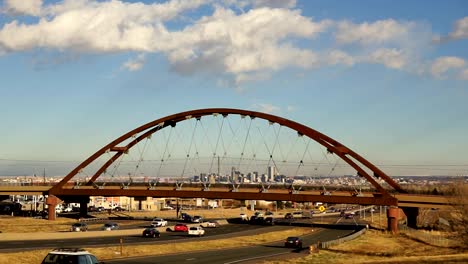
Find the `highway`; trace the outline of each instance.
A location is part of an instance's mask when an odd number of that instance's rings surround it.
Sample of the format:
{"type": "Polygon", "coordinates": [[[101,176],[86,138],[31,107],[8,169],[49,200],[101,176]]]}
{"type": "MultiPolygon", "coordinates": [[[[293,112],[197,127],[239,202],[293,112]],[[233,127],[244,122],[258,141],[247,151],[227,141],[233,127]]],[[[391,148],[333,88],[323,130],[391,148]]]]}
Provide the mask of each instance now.
{"type": "MultiPolygon", "coordinates": [[[[185,240],[195,240],[216,239],[230,237],[237,235],[247,235],[259,232],[266,232],[291,228],[286,226],[276,226],[270,227],[254,225],[240,224],[231,224],[213,228],[205,228],[206,232],[205,237],[199,238],[189,237],[186,233],[172,232],[162,232],[160,238],[145,238],[140,235],[122,236],[93,237],[68,239],[56,239],[52,238],[47,240],[29,240],[21,238],[21,240],[11,241],[0,241],[0,252],[14,252],[46,248],[69,247],[97,247],[114,246],[120,244],[120,238],[122,238],[125,245],[132,244],[149,244],[166,243],[169,241],[173,242],[185,240]]],[[[118,231],[108,231],[110,232],[114,232],[118,235],[118,231]]],[[[145,228],[141,228],[142,233],[145,228]]],[[[91,233],[91,231],[85,233],[91,233]]]]}
{"type": "MultiPolygon", "coordinates": [[[[171,263],[178,263],[203,264],[207,263],[214,264],[230,264],[253,261],[253,263],[262,258],[277,257],[281,255],[297,252],[299,251],[284,247],[284,240],[281,241],[255,246],[237,248],[221,250],[212,250],[179,254],[139,257],[114,260],[105,260],[105,263],[120,264],[148,264],[171,263]]],[[[322,229],[310,235],[303,236],[303,251],[307,250],[310,245],[318,242],[319,241],[327,241],[348,235],[354,232],[354,230],[344,230],[322,229]]]]}

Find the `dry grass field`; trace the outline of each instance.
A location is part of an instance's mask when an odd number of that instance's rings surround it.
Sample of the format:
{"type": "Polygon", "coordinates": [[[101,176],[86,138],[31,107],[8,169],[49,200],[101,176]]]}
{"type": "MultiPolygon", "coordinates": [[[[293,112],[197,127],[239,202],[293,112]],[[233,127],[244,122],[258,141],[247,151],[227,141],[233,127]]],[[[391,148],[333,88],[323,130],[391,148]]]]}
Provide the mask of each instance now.
{"type": "Polygon", "coordinates": [[[328,249],[324,249],[301,258],[285,259],[273,261],[266,261],[262,264],[275,264],[279,263],[292,264],[323,263],[332,264],[347,263],[345,264],[366,263],[371,263],[375,264],[380,263],[468,263],[468,252],[459,249],[435,247],[413,240],[402,235],[394,235],[377,231],[369,230],[362,236],[352,241],[341,244],[328,249]]]}

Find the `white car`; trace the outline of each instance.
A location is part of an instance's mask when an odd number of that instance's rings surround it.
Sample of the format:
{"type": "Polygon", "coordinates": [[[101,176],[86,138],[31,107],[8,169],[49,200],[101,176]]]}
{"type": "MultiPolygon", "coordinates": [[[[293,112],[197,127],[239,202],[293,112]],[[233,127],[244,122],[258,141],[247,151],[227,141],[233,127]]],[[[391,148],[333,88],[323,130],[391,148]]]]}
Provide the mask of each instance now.
{"type": "Polygon", "coordinates": [[[167,226],[168,222],[165,220],[161,218],[154,218],[151,224],[152,227],[163,227],[167,226]]]}
{"type": "Polygon", "coordinates": [[[94,255],[87,251],[83,249],[75,248],[57,248],[50,252],[47,255],[42,262],[42,264],[56,264],[65,263],[64,260],[67,263],[101,263],[94,255]]]}
{"type": "Polygon", "coordinates": [[[193,236],[204,236],[205,232],[205,231],[202,227],[198,226],[199,227],[190,227],[188,231],[188,235],[193,236]]]}
{"type": "Polygon", "coordinates": [[[203,223],[202,222],[202,226],[206,228],[214,228],[218,227],[219,224],[217,222],[213,221],[208,221],[203,223]]]}
{"type": "Polygon", "coordinates": [[[248,221],[248,217],[245,213],[241,213],[240,216],[241,220],[244,221],[248,221]]]}

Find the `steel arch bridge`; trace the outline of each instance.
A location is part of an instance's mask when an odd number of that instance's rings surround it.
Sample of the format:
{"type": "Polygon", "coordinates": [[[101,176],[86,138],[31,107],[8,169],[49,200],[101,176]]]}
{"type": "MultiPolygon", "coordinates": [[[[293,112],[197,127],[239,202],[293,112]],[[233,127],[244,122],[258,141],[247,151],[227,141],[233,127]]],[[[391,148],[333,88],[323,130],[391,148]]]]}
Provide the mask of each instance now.
{"type": "Polygon", "coordinates": [[[334,203],[346,203],[397,206],[399,201],[389,192],[405,193],[401,186],[376,166],[360,155],[336,140],[305,125],[274,115],[259,112],[226,108],[208,108],[182,112],[157,119],[132,130],[116,139],[103,147],[80,164],[47,192],[51,196],[63,197],[116,196],[143,197],[172,197],[209,198],[249,200],[286,200],[302,202],[311,201],[320,201],[334,203]],[[319,195],[293,189],[284,191],[272,190],[268,191],[264,188],[257,191],[244,190],[238,186],[225,190],[215,188],[189,189],[185,190],[179,187],[167,189],[158,189],[156,185],[144,186],[122,186],[118,187],[106,186],[96,186],[95,182],[113,163],[143,140],[149,137],[166,127],[175,127],[178,123],[188,120],[194,119],[199,121],[203,117],[212,115],[226,117],[232,115],[236,115],[242,118],[247,117],[260,119],[296,131],[298,135],[308,137],[324,147],[328,153],[335,154],[356,171],[358,176],[365,178],[377,191],[371,196],[361,197],[354,195],[343,196],[329,195],[319,195]],[[108,159],[95,171],[86,184],[79,186],[71,184],[74,177],[81,171],[97,159],[102,157],[106,154],[112,153],[108,159]],[[376,179],[384,180],[393,190],[386,190],[376,179]]]}

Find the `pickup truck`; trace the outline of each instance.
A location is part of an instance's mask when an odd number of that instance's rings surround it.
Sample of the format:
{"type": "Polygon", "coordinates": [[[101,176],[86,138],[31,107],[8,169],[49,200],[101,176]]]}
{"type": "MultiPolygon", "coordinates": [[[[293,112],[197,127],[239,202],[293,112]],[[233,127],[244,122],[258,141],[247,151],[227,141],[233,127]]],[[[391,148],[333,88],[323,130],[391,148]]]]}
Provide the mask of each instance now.
{"type": "Polygon", "coordinates": [[[188,231],[188,235],[193,236],[204,236],[205,232],[205,231],[202,227],[198,226],[199,227],[190,227],[188,231]]]}
{"type": "Polygon", "coordinates": [[[167,221],[161,218],[154,218],[151,224],[152,227],[162,227],[167,226],[167,221]]]}

